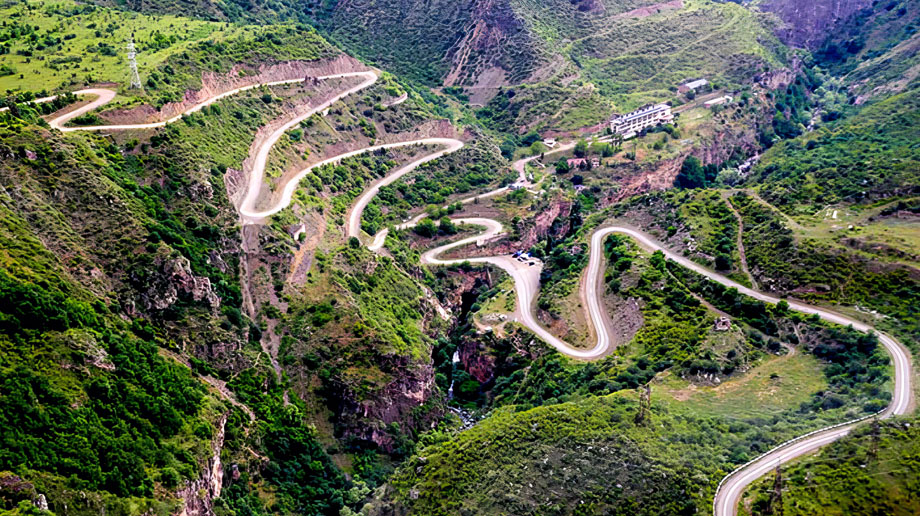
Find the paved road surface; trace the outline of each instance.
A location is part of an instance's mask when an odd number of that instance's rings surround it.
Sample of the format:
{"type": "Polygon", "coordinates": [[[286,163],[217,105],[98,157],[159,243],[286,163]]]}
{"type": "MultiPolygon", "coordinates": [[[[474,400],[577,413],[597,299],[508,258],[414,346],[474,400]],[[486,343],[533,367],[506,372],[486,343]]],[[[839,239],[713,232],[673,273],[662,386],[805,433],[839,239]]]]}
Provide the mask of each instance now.
{"type": "MultiPolygon", "coordinates": [[[[531,267],[507,256],[443,259],[437,257],[448,251],[501,233],[501,224],[491,219],[457,219],[455,222],[486,226],[486,232],[427,251],[421,257],[421,263],[435,265],[459,264],[463,262],[492,264],[504,270],[513,278],[524,323],[533,333],[564,354],[581,359],[597,358],[607,352],[610,346],[610,329],[599,327],[604,323],[601,291],[597,291],[599,282],[589,280],[601,274],[606,261],[603,254],[603,241],[609,234],[618,233],[631,237],[650,250],[661,250],[667,258],[712,280],[737,289],[741,293],[769,303],[778,303],[780,298],[748,288],[667,249],[647,234],[628,227],[614,226],[600,228],[592,234],[589,263],[584,284],[588,314],[598,339],[594,347],[586,350],[572,347],[548,332],[533,316],[533,302],[539,290],[539,277],[542,264],[531,267]]],[[[780,446],[726,477],[714,499],[714,516],[734,516],[741,496],[750,484],[770,471],[779,463],[784,463],[811,452],[848,434],[859,423],[854,423],[813,433],[780,446]]],[[[906,348],[888,335],[876,332],[879,340],[891,357],[895,368],[895,384],[891,404],[882,412],[881,417],[906,414],[912,408],[911,367],[910,355],[906,348]]],[[[805,313],[817,315],[827,321],[852,327],[863,332],[875,331],[872,327],[832,311],[816,307],[794,300],[787,300],[791,309],[805,313]]]]}
{"type": "Polygon", "coordinates": [[[423,156],[403,166],[377,181],[358,198],[350,211],[348,221],[348,236],[358,236],[360,232],[361,215],[366,207],[377,194],[381,188],[394,182],[424,163],[437,159],[446,154],[454,152],[463,147],[464,143],[460,140],[445,138],[430,138],[402,143],[379,146],[355,151],[355,155],[379,148],[390,148],[415,144],[428,144],[445,146],[442,150],[423,156]]]}
{"type": "MultiPolygon", "coordinates": [[[[502,227],[498,221],[481,218],[466,218],[455,222],[484,226],[488,229],[483,233],[427,251],[421,257],[422,263],[434,265],[454,264],[464,262],[493,264],[505,270],[514,280],[524,324],[534,333],[561,352],[575,358],[588,359],[597,358],[609,352],[611,329],[604,327],[602,296],[598,289],[598,281],[585,282],[588,315],[597,336],[597,343],[590,349],[575,348],[554,336],[539,324],[533,314],[533,303],[539,289],[541,263],[531,266],[507,256],[479,257],[464,259],[439,259],[440,255],[449,250],[483,240],[501,233],[502,227]]],[[[273,133],[257,152],[255,165],[240,212],[247,221],[261,220],[278,212],[288,205],[300,180],[315,167],[374,150],[419,144],[444,145],[444,149],[425,156],[399,169],[369,190],[359,198],[349,218],[348,235],[357,236],[360,231],[360,215],[381,186],[391,183],[423,163],[459,149],[464,143],[454,139],[432,138],[374,146],[336,156],[302,171],[285,185],[281,199],[270,208],[258,211],[254,205],[261,191],[264,172],[270,149],[287,130],[342,98],[376,83],[377,73],[367,71],[331,75],[318,78],[364,77],[363,82],[342,92],[306,114],[288,122],[273,133]]],[[[716,516],[733,516],[745,487],[780,463],[788,461],[817,449],[846,435],[856,424],[851,424],[818,432],[779,447],[726,477],[715,497],[714,510],[716,516]]],[[[750,289],[668,250],[648,235],[631,228],[612,226],[598,229],[592,236],[587,278],[597,278],[604,268],[603,239],[611,233],[625,234],[649,249],[660,250],[671,260],[724,285],[735,288],[741,293],[773,304],[780,300],[776,297],[750,289]]],[[[891,356],[895,369],[895,385],[891,403],[882,413],[882,417],[906,414],[912,409],[911,366],[909,353],[898,341],[877,331],[880,341],[891,356]]],[[[181,115],[156,123],[106,126],[62,127],[66,122],[109,102],[115,95],[114,91],[102,89],[86,89],[75,93],[98,96],[95,101],[50,121],[51,126],[65,132],[156,128],[178,120],[181,115]]],[[[867,332],[876,330],[870,326],[835,312],[787,299],[791,309],[817,315],[825,320],[867,332]]],[[[235,89],[208,99],[182,114],[192,113],[225,97],[263,85],[259,84],[235,89]]],[[[515,163],[521,185],[526,183],[524,167],[529,158],[515,163]]],[[[379,248],[383,243],[384,232],[380,232],[371,247],[379,248]]],[[[298,79],[266,83],[270,85],[293,83],[302,81],[298,79]]],[[[559,153],[575,144],[571,143],[550,151],[559,153]]],[[[504,188],[483,195],[495,195],[508,189],[504,188]]],[[[50,96],[37,102],[53,100],[50,96]]],[[[403,227],[411,226],[415,221],[411,221],[403,227]]]]}

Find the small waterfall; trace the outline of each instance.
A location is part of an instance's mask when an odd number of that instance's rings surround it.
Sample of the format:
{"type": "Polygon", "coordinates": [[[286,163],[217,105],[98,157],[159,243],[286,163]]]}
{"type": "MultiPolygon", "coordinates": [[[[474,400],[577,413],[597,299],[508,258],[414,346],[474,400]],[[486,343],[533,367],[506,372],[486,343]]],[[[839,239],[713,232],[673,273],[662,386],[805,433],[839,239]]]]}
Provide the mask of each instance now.
{"type": "Polygon", "coordinates": [[[449,387],[447,395],[449,400],[453,400],[454,378],[454,374],[453,374],[456,369],[458,363],[460,362],[459,353],[456,349],[452,357],[452,378],[451,383],[449,387]]]}

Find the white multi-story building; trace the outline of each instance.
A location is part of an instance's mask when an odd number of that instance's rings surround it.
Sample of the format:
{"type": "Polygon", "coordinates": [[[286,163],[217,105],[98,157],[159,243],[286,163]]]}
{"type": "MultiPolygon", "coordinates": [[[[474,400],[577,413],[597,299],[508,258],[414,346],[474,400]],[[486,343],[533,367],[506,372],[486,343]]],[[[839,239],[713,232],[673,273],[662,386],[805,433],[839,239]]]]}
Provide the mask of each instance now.
{"type": "Polygon", "coordinates": [[[658,125],[672,122],[674,118],[671,112],[671,107],[666,104],[656,104],[654,105],[648,105],[630,113],[623,115],[616,115],[610,122],[610,128],[613,133],[622,135],[625,138],[630,138],[634,136],[644,129],[658,125]]]}

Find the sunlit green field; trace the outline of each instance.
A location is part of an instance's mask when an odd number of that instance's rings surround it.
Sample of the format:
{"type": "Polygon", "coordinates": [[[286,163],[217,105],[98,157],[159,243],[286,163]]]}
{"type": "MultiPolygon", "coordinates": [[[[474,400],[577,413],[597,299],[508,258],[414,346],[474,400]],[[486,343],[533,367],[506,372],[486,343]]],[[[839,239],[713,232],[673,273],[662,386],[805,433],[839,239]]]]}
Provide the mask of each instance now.
{"type": "Polygon", "coordinates": [[[732,378],[717,386],[704,386],[696,385],[669,374],[652,388],[660,394],[655,398],[676,409],[685,409],[696,413],[717,414],[740,418],[769,416],[793,408],[807,401],[817,392],[828,387],[820,362],[813,355],[797,352],[793,354],[778,357],[770,356],[748,372],[732,378]]]}
{"type": "Polygon", "coordinates": [[[72,89],[73,85],[112,81],[126,87],[129,81],[126,44],[133,33],[137,51],[137,63],[143,80],[146,71],[151,71],[170,55],[180,52],[195,42],[205,39],[222,40],[246,29],[223,23],[186,19],[173,16],[151,16],[78,4],[67,0],[58,2],[11,2],[0,4],[0,71],[0,92],[5,93],[10,90],[72,89]]]}

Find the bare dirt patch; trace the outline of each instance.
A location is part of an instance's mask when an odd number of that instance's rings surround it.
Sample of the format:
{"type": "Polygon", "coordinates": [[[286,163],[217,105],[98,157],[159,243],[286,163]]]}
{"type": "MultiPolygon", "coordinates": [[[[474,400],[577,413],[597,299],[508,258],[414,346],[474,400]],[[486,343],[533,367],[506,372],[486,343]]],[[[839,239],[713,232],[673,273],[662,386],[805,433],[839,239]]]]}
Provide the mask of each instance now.
{"type": "Polygon", "coordinates": [[[671,0],[673,1],[664,2],[648,6],[641,7],[615,16],[614,19],[644,18],[661,12],[667,10],[683,9],[683,0],[671,0]]]}

